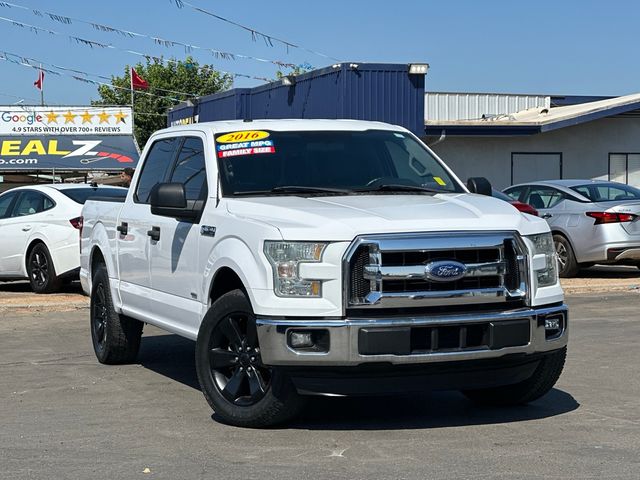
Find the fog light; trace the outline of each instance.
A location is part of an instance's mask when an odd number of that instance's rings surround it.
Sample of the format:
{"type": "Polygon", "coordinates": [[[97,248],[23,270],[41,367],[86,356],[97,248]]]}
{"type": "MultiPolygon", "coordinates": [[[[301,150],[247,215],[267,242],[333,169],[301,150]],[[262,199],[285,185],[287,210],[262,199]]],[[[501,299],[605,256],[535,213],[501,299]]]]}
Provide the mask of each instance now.
{"type": "Polygon", "coordinates": [[[305,348],[309,348],[314,346],[313,336],[312,332],[302,332],[304,331],[296,332],[295,331],[290,333],[289,338],[289,343],[292,348],[296,349],[305,348]]]}
{"type": "Polygon", "coordinates": [[[287,336],[287,343],[289,347],[299,353],[325,353],[329,352],[330,342],[329,331],[325,329],[297,330],[289,330],[287,336]]]}
{"type": "Polygon", "coordinates": [[[558,318],[549,318],[545,319],[545,329],[548,330],[559,330],[560,328],[560,319],[558,318]]]}

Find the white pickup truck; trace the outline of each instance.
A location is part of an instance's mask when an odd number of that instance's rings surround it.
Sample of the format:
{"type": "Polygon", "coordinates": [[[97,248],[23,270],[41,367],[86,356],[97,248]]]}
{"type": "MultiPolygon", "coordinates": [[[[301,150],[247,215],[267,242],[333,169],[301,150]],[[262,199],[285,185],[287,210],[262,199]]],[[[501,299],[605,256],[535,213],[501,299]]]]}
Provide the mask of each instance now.
{"type": "Polygon", "coordinates": [[[165,129],[150,137],[126,200],[90,200],[84,205],[81,239],[81,283],[91,298],[91,334],[98,361],[109,364],[135,361],[145,322],[196,341],[196,369],[205,398],[223,421],[236,425],[260,427],[284,421],[297,414],[306,395],[357,395],[403,393],[440,389],[458,389],[473,401],[497,405],[523,404],[548,393],[560,376],[566,356],[568,317],[558,277],[554,246],[546,221],[520,213],[508,203],[478,193],[490,193],[490,184],[481,178],[470,183],[473,194],[431,150],[404,128],[376,122],[325,120],[258,120],[203,123],[165,129]]]}

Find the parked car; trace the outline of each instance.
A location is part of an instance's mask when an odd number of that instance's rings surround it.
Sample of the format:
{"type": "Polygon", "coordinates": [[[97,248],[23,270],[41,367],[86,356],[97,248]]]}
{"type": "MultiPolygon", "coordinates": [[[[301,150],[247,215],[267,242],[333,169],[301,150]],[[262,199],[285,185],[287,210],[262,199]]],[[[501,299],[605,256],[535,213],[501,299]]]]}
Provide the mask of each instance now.
{"type": "Polygon", "coordinates": [[[514,206],[515,208],[524,213],[530,214],[538,217],[538,211],[530,205],[528,204],[512,198],[504,193],[498,190],[492,189],[492,196],[507,202],[514,206]]]}
{"type": "Polygon", "coordinates": [[[299,411],[302,395],[365,395],[439,389],[457,389],[478,403],[505,405],[523,404],[546,394],[558,379],[565,360],[567,340],[567,312],[556,270],[555,252],[548,225],[539,218],[523,215],[502,201],[483,195],[473,195],[435,154],[407,129],[382,123],[346,120],[258,120],[202,123],[159,130],[149,138],[125,201],[88,200],[83,209],[81,283],[91,298],[90,319],[92,344],[98,361],[111,365],[135,360],[145,322],[196,341],[196,369],[203,395],[222,420],[235,425],[261,427],[289,419],[299,411]]]}
{"type": "Polygon", "coordinates": [[[596,264],[611,264],[640,266],[640,190],[622,183],[591,180],[552,180],[526,183],[510,187],[504,190],[511,198],[531,204],[549,224],[552,231],[559,264],[560,276],[565,277],[575,276],[581,267],[587,267],[596,264]]]}
{"type": "Polygon", "coordinates": [[[70,280],[77,278],[80,264],[79,232],[82,226],[81,210],[84,203],[90,196],[119,197],[126,195],[126,189],[115,187],[103,187],[75,184],[52,184],[20,187],[5,191],[0,197],[0,280],[5,281],[10,280],[29,279],[33,291],[37,293],[49,293],[58,290],[65,279],[70,280]]]}

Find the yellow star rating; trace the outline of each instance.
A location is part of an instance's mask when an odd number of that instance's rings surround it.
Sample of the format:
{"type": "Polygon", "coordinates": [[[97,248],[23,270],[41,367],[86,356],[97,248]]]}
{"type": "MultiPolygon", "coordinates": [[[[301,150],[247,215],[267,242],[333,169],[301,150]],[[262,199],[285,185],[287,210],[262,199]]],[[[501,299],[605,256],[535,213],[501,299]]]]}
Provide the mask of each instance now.
{"type": "Polygon", "coordinates": [[[74,120],[77,115],[72,114],[69,110],[67,113],[62,116],[65,118],[65,124],[71,123],[75,123],[75,121],[74,120]]]}
{"type": "Polygon", "coordinates": [[[92,122],[92,118],[94,115],[89,114],[88,111],[85,111],[84,114],[81,115],[82,121],[83,124],[92,122]]]}
{"type": "Polygon", "coordinates": [[[99,118],[99,122],[100,124],[105,123],[109,123],[109,117],[112,115],[105,113],[107,112],[102,112],[97,115],[99,118]]]}
{"type": "Polygon", "coordinates": [[[57,119],[59,115],[52,111],[47,114],[46,115],[47,119],[47,123],[54,123],[58,124],[57,119]]]}
{"type": "Polygon", "coordinates": [[[123,122],[121,123],[126,123],[125,120],[125,119],[128,115],[125,114],[121,111],[120,111],[116,114],[114,114],[115,120],[116,118],[116,123],[123,122]]]}

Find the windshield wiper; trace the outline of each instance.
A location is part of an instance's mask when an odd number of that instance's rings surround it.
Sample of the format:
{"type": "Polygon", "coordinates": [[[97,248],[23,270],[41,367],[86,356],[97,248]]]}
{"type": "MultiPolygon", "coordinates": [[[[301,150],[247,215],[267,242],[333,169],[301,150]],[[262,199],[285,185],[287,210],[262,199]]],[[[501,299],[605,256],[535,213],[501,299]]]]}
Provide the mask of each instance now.
{"type": "Polygon", "coordinates": [[[234,193],[235,196],[250,195],[286,194],[290,193],[294,194],[299,193],[312,193],[349,194],[353,192],[351,190],[335,188],[325,187],[302,186],[294,185],[287,186],[276,186],[269,190],[242,191],[234,193]]]}
{"type": "Polygon", "coordinates": [[[354,190],[357,192],[393,191],[410,191],[415,192],[438,193],[447,193],[443,190],[419,186],[415,185],[399,184],[386,183],[370,187],[361,188],[354,190]]]}

